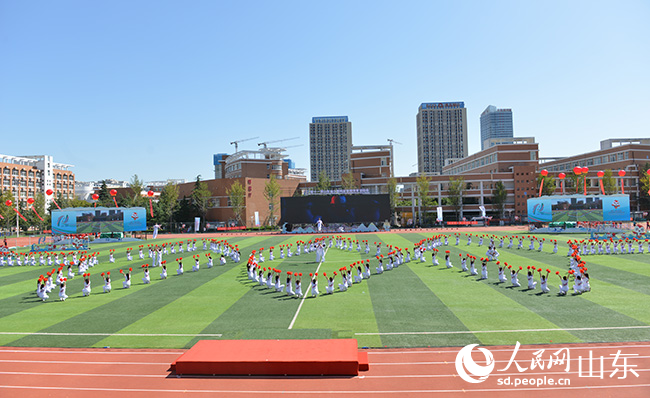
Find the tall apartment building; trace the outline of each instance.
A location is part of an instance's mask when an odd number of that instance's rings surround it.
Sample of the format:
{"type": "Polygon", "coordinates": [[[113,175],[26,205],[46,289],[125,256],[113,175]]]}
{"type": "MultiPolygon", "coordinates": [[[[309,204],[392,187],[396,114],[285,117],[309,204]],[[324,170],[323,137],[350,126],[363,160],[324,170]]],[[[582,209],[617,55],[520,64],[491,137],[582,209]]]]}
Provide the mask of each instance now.
{"type": "Polygon", "coordinates": [[[512,111],[511,109],[497,109],[494,105],[489,105],[480,116],[481,142],[481,151],[487,148],[487,140],[498,138],[514,138],[512,111]]]}
{"type": "Polygon", "coordinates": [[[417,127],[418,173],[441,173],[446,159],[453,159],[463,158],[468,155],[468,141],[466,109],[463,102],[438,102],[434,103],[421,103],[416,117],[417,127]]]}
{"type": "Polygon", "coordinates": [[[55,163],[52,156],[47,155],[29,156],[22,156],[0,155],[0,173],[2,191],[11,191],[16,200],[26,201],[28,197],[33,197],[36,193],[45,192],[49,189],[54,190],[54,195],[45,197],[47,206],[59,192],[65,198],[73,198],[75,193],[75,174],[69,170],[73,165],[55,163]]]}
{"type": "Polygon", "coordinates": [[[310,139],[310,165],[311,181],[317,181],[321,171],[324,171],[330,180],[341,180],[341,175],[348,172],[350,165],[350,157],[352,146],[352,140],[351,123],[346,116],[335,116],[331,117],[313,117],[312,121],[309,125],[310,139]]]}

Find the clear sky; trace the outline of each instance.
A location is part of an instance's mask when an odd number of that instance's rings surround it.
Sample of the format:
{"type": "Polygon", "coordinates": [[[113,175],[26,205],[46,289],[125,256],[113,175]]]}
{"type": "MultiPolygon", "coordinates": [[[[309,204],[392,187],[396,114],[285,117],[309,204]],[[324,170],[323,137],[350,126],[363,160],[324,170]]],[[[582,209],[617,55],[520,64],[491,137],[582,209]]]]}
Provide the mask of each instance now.
{"type": "Polygon", "coordinates": [[[598,149],[599,140],[615,137],[649,137],[650,81],[650,2],[646,1],[292,1],[64,1],[0,0],[0,153],[13,155],[50,154],[60,163],[71,163],[79,181],[113,178],[127,180],[135,173],[145,180],[214,178],[212,154],[233,151],[230,140],[261,137],[241,144],[240,149],[257,149],[256,142],[297,137],[286,145],[303,145],[287,151],[298,167],[309,169],[308,125],[313,116],[347,115],[352,122],[353,145],[384,145],[389,137],[403,143],[396,146],[396,175],[406,175],[417,170],[415,114],[421,102],[464,101],[467,108],[470,154],[480,149],[479,115],[489,104],[513,110],[515,136],[535,136],[542,156],[562,156],[598,149]]]}

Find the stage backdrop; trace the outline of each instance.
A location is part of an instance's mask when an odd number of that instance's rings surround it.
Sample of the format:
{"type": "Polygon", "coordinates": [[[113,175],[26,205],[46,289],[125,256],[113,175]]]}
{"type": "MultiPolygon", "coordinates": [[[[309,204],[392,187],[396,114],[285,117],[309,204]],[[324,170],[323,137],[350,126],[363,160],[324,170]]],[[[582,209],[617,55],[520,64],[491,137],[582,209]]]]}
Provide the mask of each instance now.
{"type": "Polygon", "coordinates": [[[354,223],[383,222],[390,219],[390,212],[389,195],[384,194],[380,195],[317,195],[301,197],[281,197],[281,223],[300,224],[315,224],[320,217],[324,223],[354,223]]]}
{"type": "Polygon", "coordinates": [[[528,219],[533,222],[592,221],[630,221],[630,208],[629,195],[604,195],[596,196],[574,195],[564,195],[562,196],[546,196],[538,198],[532,198],[527,200],[527,205],[528,219]]]}
{"type": "Polygon", "coordinates": [[[146,216],[147,212],[145,208],[141,207],[123,208],[90,207],[86,208],[69,208],[52,211],[52,232],[56,234],[75,234],[105,232],[140,231],[146,230],[146,216]]]}

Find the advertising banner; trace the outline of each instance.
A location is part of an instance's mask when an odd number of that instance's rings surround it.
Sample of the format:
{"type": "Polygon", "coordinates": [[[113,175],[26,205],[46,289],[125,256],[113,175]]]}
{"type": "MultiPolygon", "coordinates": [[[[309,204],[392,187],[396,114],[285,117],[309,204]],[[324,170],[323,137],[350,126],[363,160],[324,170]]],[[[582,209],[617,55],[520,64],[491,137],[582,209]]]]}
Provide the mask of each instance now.
{"type": "Polygon", "coordinates": [[[630,221],[630,206],[629,195],[607,195],[595,196],[573,195],[563,195],[561,196],[547,196],[528,199],[527,204],[528,220],[534,222],[552,222],[575,221],[587,222],[598,221],[630,221]]]}
{"type": "Polygon", "coordinates": [[[110,232],[139,231],[146,230],[146,209],[142,207],[124,208],[89,207],[85,208],[69,208],[52,211],[52,232],[56,234],[76,234],[110,232]]]}

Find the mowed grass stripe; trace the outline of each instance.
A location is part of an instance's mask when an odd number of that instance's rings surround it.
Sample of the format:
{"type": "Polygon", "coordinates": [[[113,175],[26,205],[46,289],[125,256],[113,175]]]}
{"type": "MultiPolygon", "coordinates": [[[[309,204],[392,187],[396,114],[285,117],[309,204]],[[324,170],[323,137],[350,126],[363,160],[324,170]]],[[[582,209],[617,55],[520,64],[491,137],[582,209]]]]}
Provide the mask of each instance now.
{"type": "Polygon", "coordinates": [[[588,293],[582,294],[581,297],[599,305],[628,316],[646,324],[650,325],[650,300],[648,296],[628,289],[624,287],[612,284],[607,282],[597,281],[594,290],[588,293]]]}
{"type": "MultiPolygon", "coordinates": [[[[170,270],[171,277],[166,280],[158,280],[154,283],[147,285],[137,285],[128,290],[139,288],[127,295],[123,295],[106,303],[105,298],[108,294],[97,295],[92,298],[104,299],[104,304],[84,312],[78,313],[69,312],[68,316],[61,317],[60,322],[38,331],[46,332],[111,333],[115,333],[152,312],[163,307],[171,302],[204,284],[235,266],[230,265],[207,269],[203,269],[198,272],[187,272],[192,266],[186,267],[186,274],[181,276],[175,276],[174,269],[170,270]]],[[[52,345],[51,341],[55,341],[57,346],[76,347],[87,347],[93,345],[105,337],[101,336],[57,336],[56,338],[39,336],[27,336],[12,342],[11,346],[26,346],[52,345]]],[[[152,271],[153,278],[159,277],[156,273],[158,267],[152,271]]],[[[139,272],[133,280],[136,285],[139,281],[139,272]]],[[[66,307],[67,303],[58,303],[58,307],[66,307]]],[[[118,295],[113,292],[109,295],[118,295]]]]}
{"type": "MultiPolygon", "coordinates": [[[[532,291],[527,290],[525,271],[520,272],[519,280],[522,286],[518,288],[512,287],[510,283],[500,284],[495,283],[494,267],[492,269],[492,276],[487,283],[483,282],[497,291],[562,328],[598,327],[611,326],[635,326],[644,325],[644,323],[613,310],[599,305],[579,295],[575,296],[570,293],[566,296],[557,296],[559,280],[555,275],[551,275],[549,282],[551,293],[542,295],[538,287],[532,291]]],[[[619,332],[601,331],[571,331],[572,334],[586,342],[597,342],[611,340],[616,341],[629,339],[634,340],[642,340],[650,338],[650,331],[633,329],[619,332]]],[[[584,295],[604,294],[598,291],[597,281],[591,284],[593,291],[584,295]]]]}
{"type": "MultiPolygon", "coordinates": [[[[379,332],[395,332],[446,331],[469,330],[455,315],[426,285],[408,266],[403,265],[397,268],[379,275],[372,275],[368,282],[371,294],[372,303],[379,332]]],[[[407,335],[401,336],[381,335],[382,345],[394,347],[460,345],[479,342],[476,337],[464,335],[443,336],[439,335],[407,335]]],[[[372,241],[381,241],[373,237],[372,241]]],[[[378,263],[374,260],[373,267],[378,263]]]]}
{"type": "MultiPolygon", "coordinates": [[[[377,336],[353,336],[357,332],[379,332],[376,321],[367,279],[354,285],[345,292],[339,292],[338,285],[342,278],[338,277],[335,281],[335,293],[330,295],[323,294],[315,299],[307,298],[294,325],[294,329],[333,329],[333,334],[337,337],[357,338],[359,346],[377,347],[381,346],[381,338],[377,336]]],[[[320,270],[330,275],[341,267],[363,259],[365,247],[363,244],[361,253],[357,252],[355,247],[352,252],[343,252],[334,246],[328,250],[325,261],[321,266],[320,270]]],[[[327,281],[323,277],[319,282],[319,290],[324,294],[327,281]]],[[[306,294],[310,295],[308,284],[302,287],[306,294]]],[[[308,282],[308,276],[302,283],[308,282]]],[[[356,271],[352,270],[355,276],[356,271]]]]}
{"type": "MultiPolygon", "coordinates": [[[[36,282],[40,274],[37,270],[30,278],[20,277],[21,281],[13,283],[6,291],[4,285],[0,289],[0,319],[15,313],[26,310],[39,305],[43,305],[36,295],[36,282]],[[21,286],[25,289],[16,294],[12,294],[19,290],[21,286]]],[[[113,281],[113,286],[121,286],[122,277],[119,273],[119,269],[133,268],[135,273],[133,277],[136,282],[140,281],[138,275],[142,273],[140,266],[145,263],[151,264],[151,260],[146,255],[145,260],[136,259],[128,262],[125,255],[121,260],[116,254],[116,263],[110,263],[107,255],[105,260],[88,270],[91,274],[91,283],[96,292],[100,292],[103,285],[102,272],[110,271],[113,281]]],[[[81,291],[83,287],[83,277],[77,274],[78,267],[72,267],[75,278],[68,282],[67,287],[68,297],[75,298],[81,295],[81,291]]],[[[170,275],[175,273],[176,264],[170,254],[162,256],[169,263],[168,268],[170,275]]],[[[58,300],[58,285],[50,295],[49,301],[58,300]]],[[[152,281],[156,279],[159,273],[153,272],[157,268],[152,268],[152,281]]],[[[202,255],[202,263],[205,263],[203,251],[191,252],[202,255]]],[[[53,268],[40,269],[43,274],[53,268]]],[[[64,267],[64,275],[67,276],[67,267],[64,267]]],[[[187,269],[188,263],[189,257],[184,265],[187,269]]]]}
{"type": "MultiPolygon", "coordinates": [[[[598,258],[603,256],[591,255],[581,257],[586,262],[586,266],[591,277],[591,280],[600,280],[627,288],[643,294],[650,295],[650,264],[646,264],[646,270],[645,274],[634,273],[623,269],[615,268],[605,265],[598,261],[598,258]]],[[[513,253],[507,250],[501,250],[499,259],[513,265],[534,265],[546,269],[548,266],[553,267],[558,267],[561,272],[566,272],[569,268],[570,259],[564,256],[549,254],[543,254],[535,252],[519,250],[513,253]]]]}
{"type": "MultiPolygon", "coordinates": [[[[502,293],[513,299],[554,323],[563,328],[610,326],[623,326],[643,325],[640,321],[605,307],[601,307],[594,303],[579,296],[571,296],[561,297],[557,296],[559,280],[552,272],[549,284],[551,291],[551,295],[543,295],[542,297],[567,300],[567,305],[546,305],[541,301],[531,300],[531,297],[539,298],[539,286],[535,293],[526,291],[525,267],[519,278],[522,287],[513,289],[508,281],[505,286],[492,283],[487,283],[496,289],[500,288],[502,293]]],[[[537,265],[542,261],[549,265],[551,270],[555,272],[554,265],[559,262],[554,260],[553,255],[548,256],[534,251],[511,249],[515,254],[506,249],[499,253],[504,253],[499,260],[505,260],[514,266],[537,265]],[[530,259],[522,264],[518,261],[522,256],[530,259]]],[[[607,341],[608,336],[612,339],[618,341],[629,339],[636,340],[650,338],[650,332],[643,330],[627,330],[623,331],[577,331],[572,333],[586,341],[607,341]]],[[[458,252],[468,252],[479,257],[485,253],[473,251],[482,249],[473,245],[461,247],[464,251],[459,250],[454,246],[450,246],[445,249],[452,251],[452,261],[456,261],[458,252]]],[[[591,281],[593,291],[586,294],[591,295],[604,293],[598,291],[598,285],[600,272],[595,266],[591,281]]],[[[492,277],[488,280],[494,282],[496,278],[494,265],[490,269],[492,277]]],[[[560,269],[564,271],[568,268],[568,259],[560,256],[567,265],[560,265],[560,269]]],[[[631,283],[628,279],[624,281],[631,283]]]]}
{"type": "MultiPolygon", "coordinates": [[[[299,300],[267,288],[249,280],[246,273],[245,263],[241,263],[236,274],[236,282],[249,290],[201,331],[201,333],[209,334],[218,333],[223,334],[224,339],[255,338],[260,339],[268,338],[264,331],[268,329],[279,329],[286,330],[299,304],[299,300]]],[[[191,340],[190,345],[199,340],[191,340]]]]}
{"type": "MultiPolygon", "coordinates": [[[[43,302],[32,292],[27,293],[22,299],[21,308],[28,307],[21,311],[17,311],[1,319],[0,328],[2,332],[38,332],[74,316],[80,315],[116,300],[123,299],[145,288],[150,287],[161,282],[153,277],[151,286],[134,283],[130,289],[122,289],[122,278],[112,282],[114,290],[110,293],[103,293],[101,286],[94,286],[92,294],[88,297],[81,297],[80,290],[76,291],[64,302],[58,301],[58,289],[52,292],[49,301],[43,302]]],[[[6,345],[18,338],[15,336],[0,336],[0,345],[6,345]]],[[[56,341],[48,339],[42,342],[41,346],[56,346],[56,341]]],[[[78,330],[66,330],[63,332],[75,332],[78,330]]],[[[119,316],[118,312],[115,316],[119,316]]]]}
{"type": "MultiPolygon", "coordinates": [[[[200,333],[208,324],[222,313],[249,290],[245,285],[231,282],[239,271],[239,267],[233,267],[195,289],[180,297],[168,304],[125,327],[116,333],[144,334],[149,333],[172,334],[185,334],[200,333]],[[173,313],[173,320],[169,315],[173,313]]],[[[114,347],[152,348],[185,347],[194,337],[183,336],[155,337],[110,336],[96,343],[97,347],[109,346],[114,347]]]]}
{"type": "MultiPolygon", "coordinates": [[[[440,266],[433,266],[431,262],[431,253],[427,252],[427,263],[411,262],[409,267],[429,288],[441,301],[464,325],[467,330],[503,330],[520,329],[522,324],[531,329],[552,329],[558,326],[524,306],[504,296],[483,283],[477,282],[477,278],[460,271],[457,261],[453,269],[447,269],[444,265],[444,245],[438,249],[443,253],[440,266]]],[[[541,332],[492,334],[461,335],[460,338],[468,338],[479,339],[481,343],[491,345],[512,344],[518,341],[525,344],[547,343],[551,340],[561,342],[581,342],[579,339],[567,332],[558,330],[557,332],[541,332]]],[[[493,278],[496,274],[496,266],[491,265],[488,271],[488,275],[493,271],[493,278]]],[[[480,262],[475,265],[480,268],[480,262]]]]}

